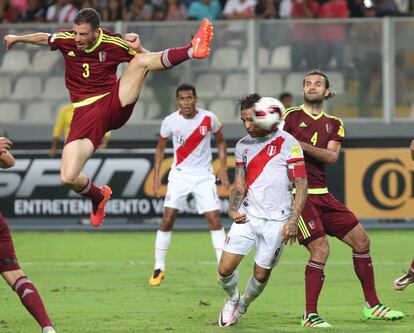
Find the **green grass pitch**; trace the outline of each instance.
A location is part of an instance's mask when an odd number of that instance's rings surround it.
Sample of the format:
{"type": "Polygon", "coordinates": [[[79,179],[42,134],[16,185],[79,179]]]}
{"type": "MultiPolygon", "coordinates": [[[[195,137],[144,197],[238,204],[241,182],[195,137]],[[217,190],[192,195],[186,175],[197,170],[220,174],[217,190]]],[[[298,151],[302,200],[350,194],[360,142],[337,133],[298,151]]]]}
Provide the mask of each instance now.
{"type": "MultiPolygon", "coordinates": [[[[152,271],[155,233],[52,233],[14,232],[14,241],[21,266],[38,288],[59,333],[107,333],[166,332],[193,333],[230,332],[252,333],[283,332],[304,332],[308,330],[299,326],[300,317],[304,309],[304,267],[308,256],[305,249],[297,245],[286,248],[279,265],[274,271],[266,290],[253,304],[235,328],[218,328],[217,320],[225,295],[217,283],[215,258],[208,232],[175,232],[167,259],[167,276],[160,287],[149,287],[147,281],[152,271]]],[[[391,322],[379,321],[363,321],[362,316],[363,297],[359,282],[354,274],[350,250],[336,239],[330,239],[331,255],[325,271],[326,278],[319,305],[320,315],[335,327],[329,332],[414,332],[414,284],[401,293],[394,292],[391,286],[394,279],[402,274],[402,269],[407,269],[414,254],[414,231],[370,231],[377,289],[381,300],[387,305],[405,312],[406,318],[402,321],[391,322]]],[[[4,282],[0,287],[0,333],[37,333],[41,330],[24,309],[16,296],[4,282]]],[[[251,255],[244,259],[240,267],[240,287],[242,291],[251,272],[253,259],[251,255]]]]}

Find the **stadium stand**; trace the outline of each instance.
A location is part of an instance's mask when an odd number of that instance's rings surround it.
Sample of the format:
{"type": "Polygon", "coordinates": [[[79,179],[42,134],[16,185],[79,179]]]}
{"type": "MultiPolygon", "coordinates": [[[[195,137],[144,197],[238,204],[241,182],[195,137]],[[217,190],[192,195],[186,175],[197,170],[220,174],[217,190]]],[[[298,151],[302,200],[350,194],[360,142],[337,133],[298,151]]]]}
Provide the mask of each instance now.
{"type": "Polygon", "coordinates": [[[220,75],[218,74],[210,73],[206,73],[204,74],[200,74],[197,78],[195,82],[195,86],[197,90],[197,95],[200,97],[213,97],[219,95],[222,89],[222,79],[220,75]]]}

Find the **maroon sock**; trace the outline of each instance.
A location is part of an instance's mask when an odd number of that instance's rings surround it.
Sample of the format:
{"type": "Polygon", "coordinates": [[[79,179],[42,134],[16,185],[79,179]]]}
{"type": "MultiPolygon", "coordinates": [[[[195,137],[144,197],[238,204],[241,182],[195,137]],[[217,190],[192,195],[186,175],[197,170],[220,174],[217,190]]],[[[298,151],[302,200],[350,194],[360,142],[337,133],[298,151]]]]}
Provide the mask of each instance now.
{"type": "Polygon", "coordinates": [[[305,282],[306,304],[306,317],[310,313],[317,313],[317,304],[318,300],[324,281],[324,268],[325,264],[310,260],[309,260],[306,267],[305,272],[305,282]]]}
{"type": "Polygon", "coordinates": [[[411,269],[410,267],[411,274],[414,274],[414,259],[413,258],[411,265],[411,269]]]}
{"type": "Polygon", "coordinates": [[[54,327],[50,320],[41,298],[37,290],[30,280],[24,276],[18,279],[12,287],[19,296],[22,303],[39,324],[42,328],[47,326],[54,327]]]}
{"type": "Polygon", "coordinates": [[[162,53],[161,57],[161,61],[164,67],[167,68],[172,68],[172,67],[181,63],[189,59],[188,50],[193,46],[190,44],[188,45],[183,47],[166,49],[162,53]]]}
{"type": "Polygon", "coordinates": [[[88,182],[84,189],[78,192],[77,193],[85,197],[86,197],[90,198],[94,207],[98,206],[100,202],[104,199],[104,196],[100,188],[95,185],[88,179],[88,182]]]}
{"type": "Polygon", "coordinates": [[[360,280],[366,302],[368,303],[370,307],[374,306],[380,303],[380,302],[377,296],[375,286],[374,273],[371,256],[369,251],[365,251],[363,252],[353,252],[353,257],[354,267],[356,274],[360,280]]]}

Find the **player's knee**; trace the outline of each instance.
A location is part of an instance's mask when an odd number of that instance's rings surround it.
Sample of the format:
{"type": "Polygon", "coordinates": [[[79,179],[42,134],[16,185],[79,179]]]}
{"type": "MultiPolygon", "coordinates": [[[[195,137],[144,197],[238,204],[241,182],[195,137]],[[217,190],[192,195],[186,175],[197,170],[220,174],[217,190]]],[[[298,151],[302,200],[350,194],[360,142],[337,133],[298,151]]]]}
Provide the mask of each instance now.
{"type": "Polygon", "coordinates": [[[361,252],[368,251],[370,247],[370,240],[367,234],[363,234],[365,235],[360,236],[355,243],[353,250],[357,252],[361,252]]]}
{"type": "Polygon", "coordinates": [[[76,177],[73,176],[62,172],[60,175],[60,179],[62,184],[65,186],[69,186],[74,184],[76,180],[76,177]]]}
{"type": "Polygon", "coordinates": [[[312,259],[317,261],[320,262],[326,262],[329,256],[330,252],[329,246],[327,242],[328,241],[324,241],[320,240],[312,246],[311,253],[312,259]]]}
{"type": "Polygon", "coordinates": [[[218,272],[219,276],[224,278],[227,277],[231,276],[234,272],[234,271],[231,267],[219,264],[221,265],[218,268],[218,272]]]}
{"type": "Polygon", "coordinates": [[[173,228],[175,220],[174,216],[169,215],[165,215],[163,218],[161,223],[159,227],[159,230],[165,232],[171,231],[173,228]]]}
{"type": "Polygon", "coordinates": [[[254,276],[257,281],[261,283],[264,283],[269,279],[270,275],[270,271],[262,270],[264,269],[258,270],[256,269],[254,273],[254,276]]]}
{"type": "Polygon", "coordinates": [[[141,68],[145,70],[147,70],[149,66],[148,59],[148,58],[145,54],[141,54],[139,55],[134,57],[129,63],[129,65],[134,67],[135,68],[141,68]]]}

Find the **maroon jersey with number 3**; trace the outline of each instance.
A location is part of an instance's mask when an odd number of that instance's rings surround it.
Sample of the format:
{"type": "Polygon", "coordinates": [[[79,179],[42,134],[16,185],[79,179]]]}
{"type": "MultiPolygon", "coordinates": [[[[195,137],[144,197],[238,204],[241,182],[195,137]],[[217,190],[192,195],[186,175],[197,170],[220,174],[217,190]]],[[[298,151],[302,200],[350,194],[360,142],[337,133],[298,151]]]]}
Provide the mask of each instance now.
{"type": "MultiPolygon", "coordinates": [[[[341,142],[345,137],[345,133],[342,120],[341,119],[327,114],[323,112],[316,116],[305,110],[304,105],[303,105],[286,110],[287,111],[284,116],[285,123],[283,129],[284,130],[292,135],[298,140],[315,146],[321,148],[326,149],[329,141],[337,141],[341,142]]],[[[319,161],[305,153],[305,162],[308,179],[308,186],[310,189],[317,188],[327,188],[326,179],[325,164],[319,161]]]]}
{"type": "Polygon", "coordinates": [[[103,94],[111,91],[117,80],[116,73],[118,65],[124,62],[128,62],[135,56],[136,52],[127,45],[120,35],[100,28],[100,34],[98,40],[91,48],[84,50],[78,50],[74,40],[74,34],[72,30],[63,31],[57,32],[51,35],[48,40],[51,50],[60,50],[64,56],[65,62],[65,82],[66,86],[69,91],[72,103],[79,102],[87,98],[103,94]]]}

